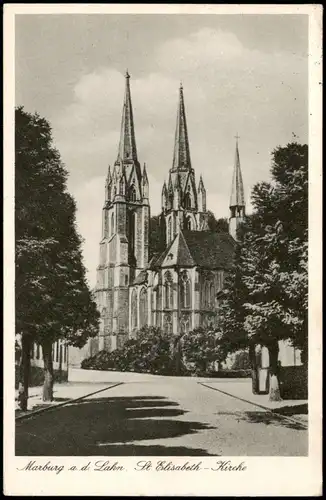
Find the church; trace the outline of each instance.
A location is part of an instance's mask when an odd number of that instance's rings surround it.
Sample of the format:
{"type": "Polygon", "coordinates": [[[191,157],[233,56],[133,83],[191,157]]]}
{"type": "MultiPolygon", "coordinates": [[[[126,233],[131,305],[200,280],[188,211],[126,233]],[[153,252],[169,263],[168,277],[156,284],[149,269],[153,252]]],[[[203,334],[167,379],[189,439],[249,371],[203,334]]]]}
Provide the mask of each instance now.
{"type": "Polygon", "coordinates": [[[237,143],[230,202],[229,234],[209,230],[204,181],[201,176],[197,183],[195,170],[191,162],[183,87],[180,85],[172,166],[167,173],[167,181],[163,184],[161,198],[160,232],[164,242],[164,252],[149,257],[150,208],[149,197],[150,188],[145,163],[141,166],[137,152],[131,95],[130,76],[127,71],[125,78],[125,89],[118,154],[113,167],[108,170],[105,187],[105,198],[102,213],[102,233],[96,286],[94,292],[97,305],[101,315],[99,337],[91,340],[88,346],[88,354],[92,355],[101,350],[111,351],[122,346],[126,339],[134,337],[139,329],[145,325],[159,327],[164,331],[176,334],[189,331],[200,326],[215,326],[218,313],[218,296],[223,286],[225,276],[232,263],[237,227],[245,215],[244,191],[237,143]]]}

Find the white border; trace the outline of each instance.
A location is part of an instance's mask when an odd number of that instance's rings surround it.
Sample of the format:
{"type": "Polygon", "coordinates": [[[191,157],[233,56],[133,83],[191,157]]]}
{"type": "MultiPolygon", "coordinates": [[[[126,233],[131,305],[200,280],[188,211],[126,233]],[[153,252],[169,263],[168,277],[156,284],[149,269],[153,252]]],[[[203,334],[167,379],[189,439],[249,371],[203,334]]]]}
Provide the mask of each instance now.
{"type": "MultiPolygon", "coordinates": [[[[138,495],[171,496],[183,495],[234,496],[318,496],[322,494],[321,477],[322,353],[321,258],[322,214],[322,17],[322,5],[170,5],[166,4],[152,5],[133,4],[129,5],[67,4],[6,4],[4,8],[4,233],[4,435],[4,494],[9,495],[65,495],[74,496],[81,495],[104,496],[138,495]],[[158,14],[309,14],[309,114],[309,274],[309,457],[304,458],[254,457],[229,457],[234,462],[245,461],[247,468],[246,472],[228,473],[203,471],[197,472],[160,473],[150,472],[139,473],[133,470],[138,457],[116,457],[118,461],[128,468],[128,473],[105,473],[100,477],[94,472],[65,472],[55,475],[44,472],[22,472],[17,470],[27,464],[27,457],[14,457],[14,399],[13,395],[14,365],[14,237],[14,101],[15,76],[14,57],[14,22],[16,14],[61,14],[65,13],[158,14]]],[[[100,457],[51,457],[51,463],[83,465],[89,461],[100,460],[100,457]]],[[[218,459],[201,457],[201,461],[209,466],[218,459]]],[[[174,464],[185,463],[185,458],[170,457],[174,464]]],[[[168,457],[147,457],[153,462],[168,457]]],[[[40,462],[46,463],[45,457],[32,457],[40,462]]],[[[191,462],[195,462],[195,457],[190,457],[191,462]]]]}

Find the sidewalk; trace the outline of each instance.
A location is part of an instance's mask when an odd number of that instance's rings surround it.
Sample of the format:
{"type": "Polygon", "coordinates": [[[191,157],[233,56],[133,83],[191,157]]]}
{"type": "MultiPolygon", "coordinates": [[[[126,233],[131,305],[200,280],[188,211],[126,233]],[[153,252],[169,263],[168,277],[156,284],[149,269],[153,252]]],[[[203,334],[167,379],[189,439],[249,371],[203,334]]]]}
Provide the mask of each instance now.
{"type": "Polygon", "coordinates": [[[54,400],[51,402],[43,402],[42,395],[43,387],[41,386],[29,388],[28,410],[24,411],[20,410],[18,404],[18,392],[16,389],[15,400],[15,417],[18,418],[24,417],[37,411],[41,411],[48,408],[53,407],[67,403],[72,400],[78,399],[102,390],[107,389],[118,384],[115,382],[105,382],[101,383],[83,382],[66,382],[68,383],[55,384],[53,394],[54,392],[54,400]]]}
{"type": "Polygon", "coordinates": [[[279,402],[273,402],[269,401],[269,395],[258,395],[252,393],[252,388],[251,379],[242,379],[226,380],[222,379],[208,380],[206,379],[202,384],[213,389],[217,390],[229,395],[249,402],[268,409],[277,414],[290,417],[303,422],[308,423],[308,400],[283,400],[279,402]]]}

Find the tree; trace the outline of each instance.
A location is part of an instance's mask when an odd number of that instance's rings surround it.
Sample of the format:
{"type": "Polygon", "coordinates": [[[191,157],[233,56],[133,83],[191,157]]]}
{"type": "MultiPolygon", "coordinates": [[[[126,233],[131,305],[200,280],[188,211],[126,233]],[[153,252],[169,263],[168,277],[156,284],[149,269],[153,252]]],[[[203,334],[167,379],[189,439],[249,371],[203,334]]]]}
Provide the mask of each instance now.
{"type": "Polygon", "coordinates": [[[229,226],[227,218],[223,218],[217,219],[212,211],[208,211],[208,226],[210,231],[214,231],[220,233],[228,233],[229,231],[229,226]]]}
{"type": "Polygon", "coordinates": [[[255,186],[252,193],[253,214],[246,222],[235,265],[242,272],[238,281],[231,272],[230,293],[222,308],[221,327],[224,338],[232,337],[233,327],[231,323],[232,313],[235,314],[235,322],[240,321],[244,334],[242,341],[248,343],[254,360],[253,346],[260,344],[268,348],[270,357],[270,399],[280,399],[278,376],[279,372],[278,356],[280,340],[290,340],[294,346],[301,349],[303,362],[307,359],[307,299],[308,295],[307,254],[307,245],[308,171],[308,146],[295,143],[274,150],[272,154],[273,161],[271,170],[272,176],[272,183],[261,182],[255,186]],[[229,304],[231,312],[225,310],[229,304]]]}
{"type": "Polygon", "coordinates": [[[76,207],[74,199],[67,191],[66,183],[68,174],[63,165],[58,151],[53,146],[51,128],[48,122],[37,114],[29,114],[20,106],[15,113],[15,144],[16,152],[15,163],[16,201],[15,210],[16,232],[16,334],[20,334],[22,341],[22,383],[25,397],[28,397],[28,377],[31,345],[34,341],[42,346],[44,365],[44,377],[43,400],[53,400],[53,373],[52,346],[55,341],[63,338],[67,344],[82,347],[89,337],[96,336],[98,329],[99,314],[86,281],[86,273],[82,260],[81,244],[82,240],[77,232],[75,219],[76,207]]]}
{"type": "Polygon", "coordinates": [[[191,363],[195,365],[195,369],[200,373],[206,373],[209,364],[221,360],[221,354],[219,346],[219,342],[217,334],[210,329],[199,327],[190,332],[183,335],[181,340],[182,346],[182,353],[185,364],[191,363]]]}

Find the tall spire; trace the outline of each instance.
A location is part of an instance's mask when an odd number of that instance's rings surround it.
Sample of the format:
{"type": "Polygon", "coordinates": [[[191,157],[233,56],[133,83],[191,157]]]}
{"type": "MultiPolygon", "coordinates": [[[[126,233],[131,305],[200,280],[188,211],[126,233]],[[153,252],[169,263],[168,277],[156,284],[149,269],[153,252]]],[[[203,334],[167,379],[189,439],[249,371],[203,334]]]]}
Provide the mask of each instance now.
{"type": "Polygon", "coordinates": [[[127,69],[125,76],[126,82],[125,93],[122,116],[121,127],[121,131],[118,155],[117,161],[129,162],[133,161],[137,161],[137,153],[135,137],[134,123],[130,89],[130,76],[127,69]]]}
{"type": "Polygon", "coordinates": [[[236,136],[236,142],[235,161],[233,174],[231,194],[230,201],[230,207],[244,207],[245,205],[244,190],[240,162],[238,143],[238,136],[236,136]]]}
{"type": "Polygon", "coordinates": [[[186,119],[184,100],[182,83],[181,82],[179,93],[179,103],[176,128],[175,139],[173,162],[172,170],[187,170],[191,169],[191,162],[187,128],[186,119]]]}

